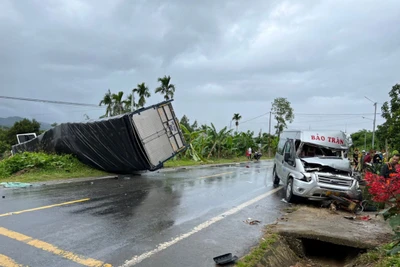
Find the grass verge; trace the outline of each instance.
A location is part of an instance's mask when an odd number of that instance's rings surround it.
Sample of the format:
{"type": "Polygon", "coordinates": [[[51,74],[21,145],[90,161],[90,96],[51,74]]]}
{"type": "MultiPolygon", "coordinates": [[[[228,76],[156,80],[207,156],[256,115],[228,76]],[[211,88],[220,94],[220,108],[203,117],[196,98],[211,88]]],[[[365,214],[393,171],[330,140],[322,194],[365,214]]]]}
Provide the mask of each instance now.
{"type": "Polygon", "coordinates": [[[107,173],[92,168],[82,163],[76,158],[70,155],[60,155],[40,153],[32,153],[26,152],[18,154],[14,156],[0,161],[0,182],[34,182],[55,180],[71,178],[90,177],[95,177],[107,175],[107,173]]]}
{"type": "Polygon", "coordinates": [[[249,160],[244,156],[242,157],[233,158],[215,159],[211,159],[205,162],[196,161],[188,159],[172,159],[166,162],[164,165],[165,168],[169,168],[185,166],[196,166],[214,164],[222,164],[227,163],[244,162],[249,160]]]}
{"type": "Polygon", "coordinates": [[[359,256],[355,263],[355,266],[366,266],[381,267],[385,267],[400,266],[400,254],[398,253],[393,255],[389,255],[388,252],[389,251],[393,248],[394,244],[395,243],[389,243],[373,250],[371,250],[359,256]]]}
{"type": "Polygon", "coordinates": [[[263,237],[263,239],[257,247],[253,248],[249,254],[245,256],[237,262],[235,266],[242,267],[249,267],[258,266],[263,258],[266,252],[271,246],[273,244],[278,241],[278,235],[269,233],[263,237]]]}

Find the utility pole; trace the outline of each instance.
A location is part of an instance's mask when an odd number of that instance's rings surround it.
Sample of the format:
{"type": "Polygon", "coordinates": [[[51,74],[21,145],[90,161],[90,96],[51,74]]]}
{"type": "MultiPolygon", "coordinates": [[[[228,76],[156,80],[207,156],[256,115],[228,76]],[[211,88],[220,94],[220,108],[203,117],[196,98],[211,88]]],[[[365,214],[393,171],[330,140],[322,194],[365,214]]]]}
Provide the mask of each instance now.
{"type": "Polygon", "coordinates": [[[365,134],[364,147],[365,152],[366,150],[366,132],[365,130],[365,134]]]}
{"type": "Polygon", "coordinates": [[[374,107],[374,113],[373,128],[372,145],[372,149],[374,149],[375,138],[375,134],[376,118],[377,106],[377,102],[372,100],[365,96],[365,98],[373,103],[374,107]]]}
{"type": "Polygon", "coordinates": [[[272,110],[270,111],[269,122],[269,128],[268,143],[268,156],[270,159],[271,155],[271,124],[272,110]]]}
{"type": "Polygon", "coordinates": [[[135,111],[134,110],[134,93],[132,89],[131,103],[131,112],[135,111]]]}
{"type": "Polygon", "coordinates": [[[374,103],[375,109],[374,114],[373,129],[372,145],[372,149],[374,149],[375,135],[376,119],[377,106],[377,102],[374,103]]]}

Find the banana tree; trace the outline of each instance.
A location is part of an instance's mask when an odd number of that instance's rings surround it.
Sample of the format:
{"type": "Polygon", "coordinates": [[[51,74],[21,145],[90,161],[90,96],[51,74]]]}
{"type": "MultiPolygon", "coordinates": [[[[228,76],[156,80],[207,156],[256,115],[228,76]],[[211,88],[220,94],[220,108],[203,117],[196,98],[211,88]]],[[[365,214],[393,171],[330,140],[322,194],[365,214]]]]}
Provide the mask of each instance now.
{"type": "Polygon", "coordinates": [[[186,157],[190,157],[191,158],[195,161],[204,161],[204,160],[200,153],[197,152],[195,148],[193,144],[193,143],[199,136],[202,132],[203,131],[196,131],[190,132],[185,126],[181,124],[180,126],[182,130],[184,137],[187,143],[189,143],[189,149],[186,150],[185,155],[186,157]]]}
{"type": "Polygon", "coordinates": [[[220,158],[222,148],[226,141],[227,137],[231,134],[231,130],[229,130],[225,127],[219,131],[217,131],[215,127],[211,122],[211,127],[208,127],[207,134],[207,135],[212,143],[213,144],[207,158],[210,158],[215,149],[216,151],[217,149],[217,157],[220,158]]]}

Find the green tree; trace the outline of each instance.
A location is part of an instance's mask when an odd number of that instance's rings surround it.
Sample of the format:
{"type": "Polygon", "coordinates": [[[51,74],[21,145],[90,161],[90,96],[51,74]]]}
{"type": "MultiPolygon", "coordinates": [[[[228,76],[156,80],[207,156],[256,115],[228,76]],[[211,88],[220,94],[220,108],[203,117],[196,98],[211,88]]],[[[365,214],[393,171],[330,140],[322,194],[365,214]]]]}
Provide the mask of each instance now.
{"type": "Polygon", "coordinates": [[[144,81],[143,83],[136,85],[138,86],[134,89],[133,90],[134,93],[137,93],[139,98],[138,103],[138,107],[144,107],[144,106],[146,103],[146,98],[148,98],[150,97],[150,93],[148,88],[145,84],[144,81]]]}
{"type": "Polygon", "coordinates": [[[34,133],[39,134],[40,132],[40,123],[38,122],[34,119],[31,121],[28,119],[24,119],[22,120],[14,123],[14,124],[7,132],[6,136],[6,140],[7,144],[12,145],[19,143],[16,137],[17,134],[30,133],[34,133]]]}
{"type": "Polygon", "coordinates": [[[121,91],[116,94],[112,94],[111,96],[112,100],[112,114],[113,116],[123,114],[125,111],[123,97],[124,92],[122,91],[121,91]]]}
{"type": "Polygon", "coordinates": [[[175,86],[169,82],[171,81],[171,76],[165,76],[162,78],[158,78],[158,82],[160,82],[160,86],[155,89],[155,93],[160,93],[165,96],[164,97],[165,100],[169,100],[173,98],[175,91],[175,86]]]}
{"type": "Polygon", "coordinates": [[[222,149],[225,144],[227,137],[231,134],[231,130],[229,130],[225,127],[219,131],[217,131],[215,127],[211,122],[211,127],[208,127],[207,131],[207,135],[209,139],[211,142],[212,146],[207,157],[208,158],[210,158],[214,151],[215,149],[217,152],[217,157],[220,158],[222,149]]]}
{"type": "Polygon", "coordinates": [[[7,136],[8,130],[3,128],[0,128],[0,154],[4,153],[6,151],[11,150],[11,145],[5,140],[7,140],[7,136]]]}
{"type": "Polygon", "coordinates": [[[371,149],[372,145],[372,135],[373,135],[371,131],[368,131],[364,129],[351,134],[353,145],[354,148],[358,148],[360,150],[365,150],[367,151],[371,149]]]}
{"type": "MultiPolygon", "coordinates": [[[[382,116],[386,121],[381,127],[381,133],[387,136],[381,136],[387,139],[390,146],[391,147],[396,149],[400,147],[400,84],[394,85],[389,93],[390,101],[385,102],[381,108],[382,112],[382,116]]],[[[379,131],[379,126],[378,129],[379,131]]]]}
{"type": "Polygon", "coordinates": [[[255,132],[249,131],[245,132],[236,133],[234,137],[234,141],[236,145],[236,149],[237,155],[245,155],[245,152],[250,146],[253,150],[256,149],[256,143],[254,137],[253,139],[254,133],[255,132]]]}
{"type": "Polygon", "coordinates": [[[109,88],[108,90],[101,101],[100,100],[99,106],[105,105],[106,107],[106,113],[101,117],[109,117],[113,115],[113,103],[112,94],[109,88]]]}
{"type": "Polygon", "coordinates": [[[239,113],[234,113],[232,120],[236,121],[235,122],[236,128],[236,132],[238,131],[239,121],[242,117],[239,113]]]}
{"type": "Polygon", "coordinates": [[[294,112],[291,106],[289,101],[285,98],[279,97],[281,98],[275,98],[273,103],[272,104],[272,111],[276,120],[277,120],[277,124],[275,127],[277,136],[279,137],[281,132],[286,128],[287,128],[287,122],[293,122],[294,118],[294,112]]]}
{"type": "Polygon", "coordinates": [[[55,122],[51,124],[51,127],[55,127],[59,125],[57,124],[59,123],[55,122]]]}
{"type": "Polygon", "coordinates": [[[180,124],[185,126],[185,127],[189,132],[193,132],[193,129],[190,124],[189,119],[186,115],[183,115],[180,121],[180,124]]]}

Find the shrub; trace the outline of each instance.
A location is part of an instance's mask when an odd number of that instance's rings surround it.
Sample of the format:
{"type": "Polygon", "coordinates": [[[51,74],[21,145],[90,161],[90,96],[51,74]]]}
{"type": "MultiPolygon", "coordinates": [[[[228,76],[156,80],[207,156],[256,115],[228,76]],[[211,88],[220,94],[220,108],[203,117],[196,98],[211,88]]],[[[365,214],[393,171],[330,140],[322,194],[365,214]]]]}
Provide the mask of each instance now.
{"type": "Polygon", "coordinates": [[[37,169],[50,170],[54,170],[61,169],[70,171],[75,168],[81,167],[83,165],[78,159],[71,155],[62,155],[41,153],[37,153],[23,152],[25,153],[20,153],[6,159],[0,161],[0,178],[5,178],[10,176],[18,172],[24,170],[28,170],[26,171],[37,169]]]}

